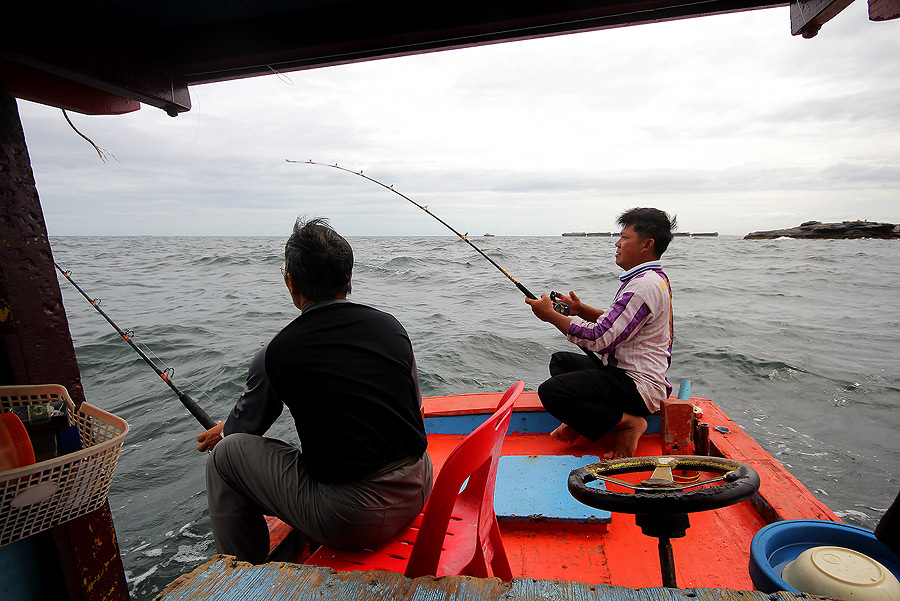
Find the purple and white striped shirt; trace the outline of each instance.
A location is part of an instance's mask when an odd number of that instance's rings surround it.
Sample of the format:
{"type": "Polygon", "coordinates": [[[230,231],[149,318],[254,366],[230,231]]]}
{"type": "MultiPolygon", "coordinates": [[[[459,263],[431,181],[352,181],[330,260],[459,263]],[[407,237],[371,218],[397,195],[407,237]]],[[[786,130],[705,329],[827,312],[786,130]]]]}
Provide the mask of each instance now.
{"type": "Polygon", "coordinates": [[[665,374],[670,364],[674,330],[671,287],[659,261],[640,264],[619,277],[622,282],[613,303],[595,324],[575,316],[569,327],[567,337],[569,341],[602,355],[603,364],[623,369],[634,381],[650,412],[659,411],[661,401],[671,394],[672,387],[665,374]]]}

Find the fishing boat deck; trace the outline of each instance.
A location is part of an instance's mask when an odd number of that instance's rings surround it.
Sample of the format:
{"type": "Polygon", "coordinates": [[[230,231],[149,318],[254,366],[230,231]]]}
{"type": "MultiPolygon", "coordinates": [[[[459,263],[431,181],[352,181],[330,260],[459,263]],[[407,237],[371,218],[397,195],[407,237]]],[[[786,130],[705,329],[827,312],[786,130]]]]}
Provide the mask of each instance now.
{"type": "MultiPolygon", "coordinates": [[[[543,411],[535,392],[525,392],[518,401],[502,451],[495,502],[505,546],[515,580],[506,586],[493,579],[404,579],[401,575],[384,572],[336,574],[327,569],[286,563],[273,563],[255,567],[218,556],[172,585],[158,599],[162,601],[189,598],[233,598],[200,592],[226,589],[239,580],[241,599],[351,598],[358,594],[373,598],[399,598],[437,593],[443,598],[495,599],[513,591],[520,597],[629,599],[637,595],[629,587],[647,589],[662,600],[672,593],[660,588],[662,581],[656,539],[643,535],[631,514],[601,512],[576,503],[568,493],[567,480],[571,469],[597,461],[612,445],[611,433],[594,443],[583,439],[571,444],[552,439],[547,435],[559,423],[543,411]],[[292,589],[296,596],[252,596],[246,586],[248,579],[267,591],[292,589]],[[615,590],[594,586],[611,584],[624,588],[615,590]]],[[[763,484],[753,498],[730,507],[691,515],[685,538],[671,539],[679,588],[753,590],[748,570],[750,541],[755,533],[766,524],[783,519],[816,519],[840,521],[826,506],[814,498],[804,486],[709,400],[694,398],[690,401],[704,410],[704,421],[710,424],[710,454],[745,462],[756,469],[763,484]]],[[[457,444],[492,412],[502,395],[490,393],[425,399],[429,452],[437,471],[457,444]]],[[[663,454],[657,417],[639,443],[638,455],[649,456],[663,454]]],[[[292,558],[299,563],[303,555],[292,558]]]]}
{"type": "MultiPolygon", "coordinates": [[[[690,514],[690,525],[684,538],[672,539],[678,585],[684,587],[753,589],[748,570],[750,541],[755,533],[768,523],[782,519],[818,519],[841,521],[822,503],[815,499],[806,488],[711,401],[694,397],[690,401],[704,410],[703,421],[710,424],[711,453],[749,464],[759,472],[762,484],[753,499],[719,510],[690,514]]],[[[662,584],[656,539],[643,535],[633,515],[613,513],[608,524],[563,523],[540,520],[513,522],[500,519],[501,531],[514,575],[542,579],[606,583],[632,587],[657,587],[662,584]]],[[[502,451],[504,457],[554,456],[584,458],[582,465],[594,462],[612,447],[612,433],[594,442],[581,438],[574,445],[549,438],[547,433],[560,423],[544,412],[536,393],[527,391],[520,397],[502,451]]],[[[499,394],[428,398],[424,401],[429,432],[429,452],[437,469],[465,434],[448,434],[441,420],[466,416],[496,405],[499,394]]],[[[567,480],[570,469],[562,469],[555,473],[522,473],[522,481],[539,481],[551,494],[568,497],[567,480]]],[[[637,454],[641,456],[663,455],[658,416],[640,441],[637,454]]],[[[500,516],[504,475],[502,462],[495,504],[500,516]]],[[[460,425],[469,432],[484,416],[460,425]]]]}

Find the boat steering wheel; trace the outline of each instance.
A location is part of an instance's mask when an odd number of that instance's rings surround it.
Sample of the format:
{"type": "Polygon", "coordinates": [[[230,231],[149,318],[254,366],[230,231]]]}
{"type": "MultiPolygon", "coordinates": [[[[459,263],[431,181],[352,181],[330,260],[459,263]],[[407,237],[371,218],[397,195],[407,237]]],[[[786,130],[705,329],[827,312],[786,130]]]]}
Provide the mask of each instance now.
{"type": "Polygon", "coordinates": [[[722,508],[750,498],[760,487],[760,478],[752,467],[737,461],[717,457],[680,455],[640,457],[610,460],[590,465],[571,471],[567,487],[574,498],[590,507],[629,514],[683,514],[722,508]],[[679,469],[721,473],[720,477],[684,484],[676,482],[672,472],[679,469]],[[651,477],[636,485],[607,475],[644,471],[653,470],[651,477]],[[596,480],[608,482],[630,489],[632,493],[617,492],[586,486],[596,480]],[[716,486],[708,485],[722,482],[716,486]]]}

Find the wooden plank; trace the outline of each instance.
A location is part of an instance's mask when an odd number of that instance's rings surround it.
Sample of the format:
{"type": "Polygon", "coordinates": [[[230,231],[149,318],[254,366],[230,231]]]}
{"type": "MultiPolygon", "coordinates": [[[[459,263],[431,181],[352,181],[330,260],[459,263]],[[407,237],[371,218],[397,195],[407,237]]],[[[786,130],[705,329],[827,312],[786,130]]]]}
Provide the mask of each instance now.
{"type": "MultiPolygon", "coordinates": [[[[423,399],[426,421],[426,431],[429,437],[433,434],[468,434],[484,421],[495,409],[503,393],[497,392],[455,395],[440,397],[427,397],[423,399]]],[[[509,433],[549,433],[559,425],[559,420],[546,413],[536,392],[523,392],[516,402],[509,429],[509,433]]],[[[661,432],[660,415],[652,415],[647,418],[648,425],[647,434],[661,432]]]]}
{"type": "MultiPolygon", "coordinates": [[[[466,435],[472,432],[489,417],[489,412],[469,415],[447,415],[427,417],[425,424],[426,434],[455,434],[466,435]]],[[[517,412],[512,415],[509,428],[509,433],[540,433],[547,434],[559,426],[560,422],[547,413],[533,411],[517,412]]]]}
{"type": "MultiPolygon", "coordinates": [[[[611,573],[607,553],[610,537],[606,530],[619,529],[619,521],[628,516],[616,515],[612,525],[567,524],[557,523],[551,529],[542,523],[500,522],[501,534],[514,577],[554,580],[569,580],[593,583],[605,583],[616,582],[611,573]]],[[[633,559],[635,568],[642,565],[640,557],[635,555],[633,559]]]]}
{"type": "Polygon", "coordinates": [[[15,97],[54,106],[63,109],[90,115],[116,115],[140,110],[140,103],[136,100],[107,92],[100,89],[0,58],[0,69],[3,73],[4,84],[15,97]]]}
{"type": "Polygon", "coordinates": [[[823,25],[852,3],[853,0],[792,0],[790,6],[791,30],[792,35],[801,35],[805,38],[810,38],[815,36],[823,25]]]}
{"type": "MultiPolygon", "coordinates": [[[[492,392],[488,393],[476,393],[422,398],[426,418],[441,416],[465,415],[478,411],[483,411],[491,414],[496,408],[503,394],[502,392],[492,392]]],[[[514,411],[544,411],[543,407],[536,391],[524,391],[514,405],[514,411]]]]}
{"type": "Polygon", "coordinates": [[[868,4],[869,14],[869,19],[873,21],[882,21],[900,18],[900,0],[869,0],[868,4]]]}
{"type": "MultiPolygon", "coordinates": [[[[610,521],[610,512],[589,507],[579,502],[561,489],[571,471],[587,464],[602,461],[598,456],[577,457],[570,455],[507,455],[500,458],[495,488],[494,507],[499,521],[564,522],[605,524],[610,521]]],[[[605,488],[602,482],[596,482],[597,488],[605,488]]]]}
{"type": "Polygon", "coordinates": [[[289,601],[314,598],[318,601],[423,601],[434,599],[445,601],[545,601],[549,599],[563,599],[573,601],[684,601],[685,595],[696,601],[798,601],[800,596],[782,592],[771,595],[757,591],[697,588],[686,591],[681,589],[647,588],[641,589],[571,581],[516,578],[506,584],[495,578],[476,578],[465,576],[406,578],[399,574],[385,571],[363,572],[338,572],[316,566],[276,563],[255,566],[224,555],[217,555],[190,573],[179,578],[158,595],[154,601],[195,601],[201,599],[214,599],[218,601],[289,601]]]}

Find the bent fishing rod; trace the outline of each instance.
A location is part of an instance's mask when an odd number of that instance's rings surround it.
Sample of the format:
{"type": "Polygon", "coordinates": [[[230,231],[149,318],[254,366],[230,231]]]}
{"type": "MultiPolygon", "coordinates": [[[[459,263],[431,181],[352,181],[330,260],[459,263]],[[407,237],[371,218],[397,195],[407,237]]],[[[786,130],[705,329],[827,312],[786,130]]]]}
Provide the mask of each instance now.
{"type": "MultiPolygon", "coordinates": [[[[467,235],[462,234],[429,210],[427,206],[422,205],[395,189],[393,185],[389,186],[375,179],[363,174],[362,169],[358,172],[342,167],[336,164],[328,164],[312,161],[298,161],[287,159],[285,162],[315,165],[329,167],[355,175],[359,176],[388,190],[398,195],[417,207],[438,221],[486,259],[504,275],[528,298],[534,300],[538,298],[477,246],[468,239],[467,235]]],[[[564,303],[556,302],[557,292],[551,292],[550,296],[553,303],[554,310],[564,315],[569,315],[569,307],[564,303]]],[[[600,366],[601,360],[590,350],[580,346],[581,350],[600,366]]]]}
{"type": "Polygon", "coordinates": [[[93,299],[70,277],[70,271],[64,270],[54,261],[54,266],[106,320],[116,331],[142,358],[175,393],[194,418],[207,430],[217,424],[190,396],[179,389],[171,380],[170,372],[174,373],[173,369],[162,370],[132,341],[133,334],[122,330],[100,307],[100,299],[93,299]]]}

